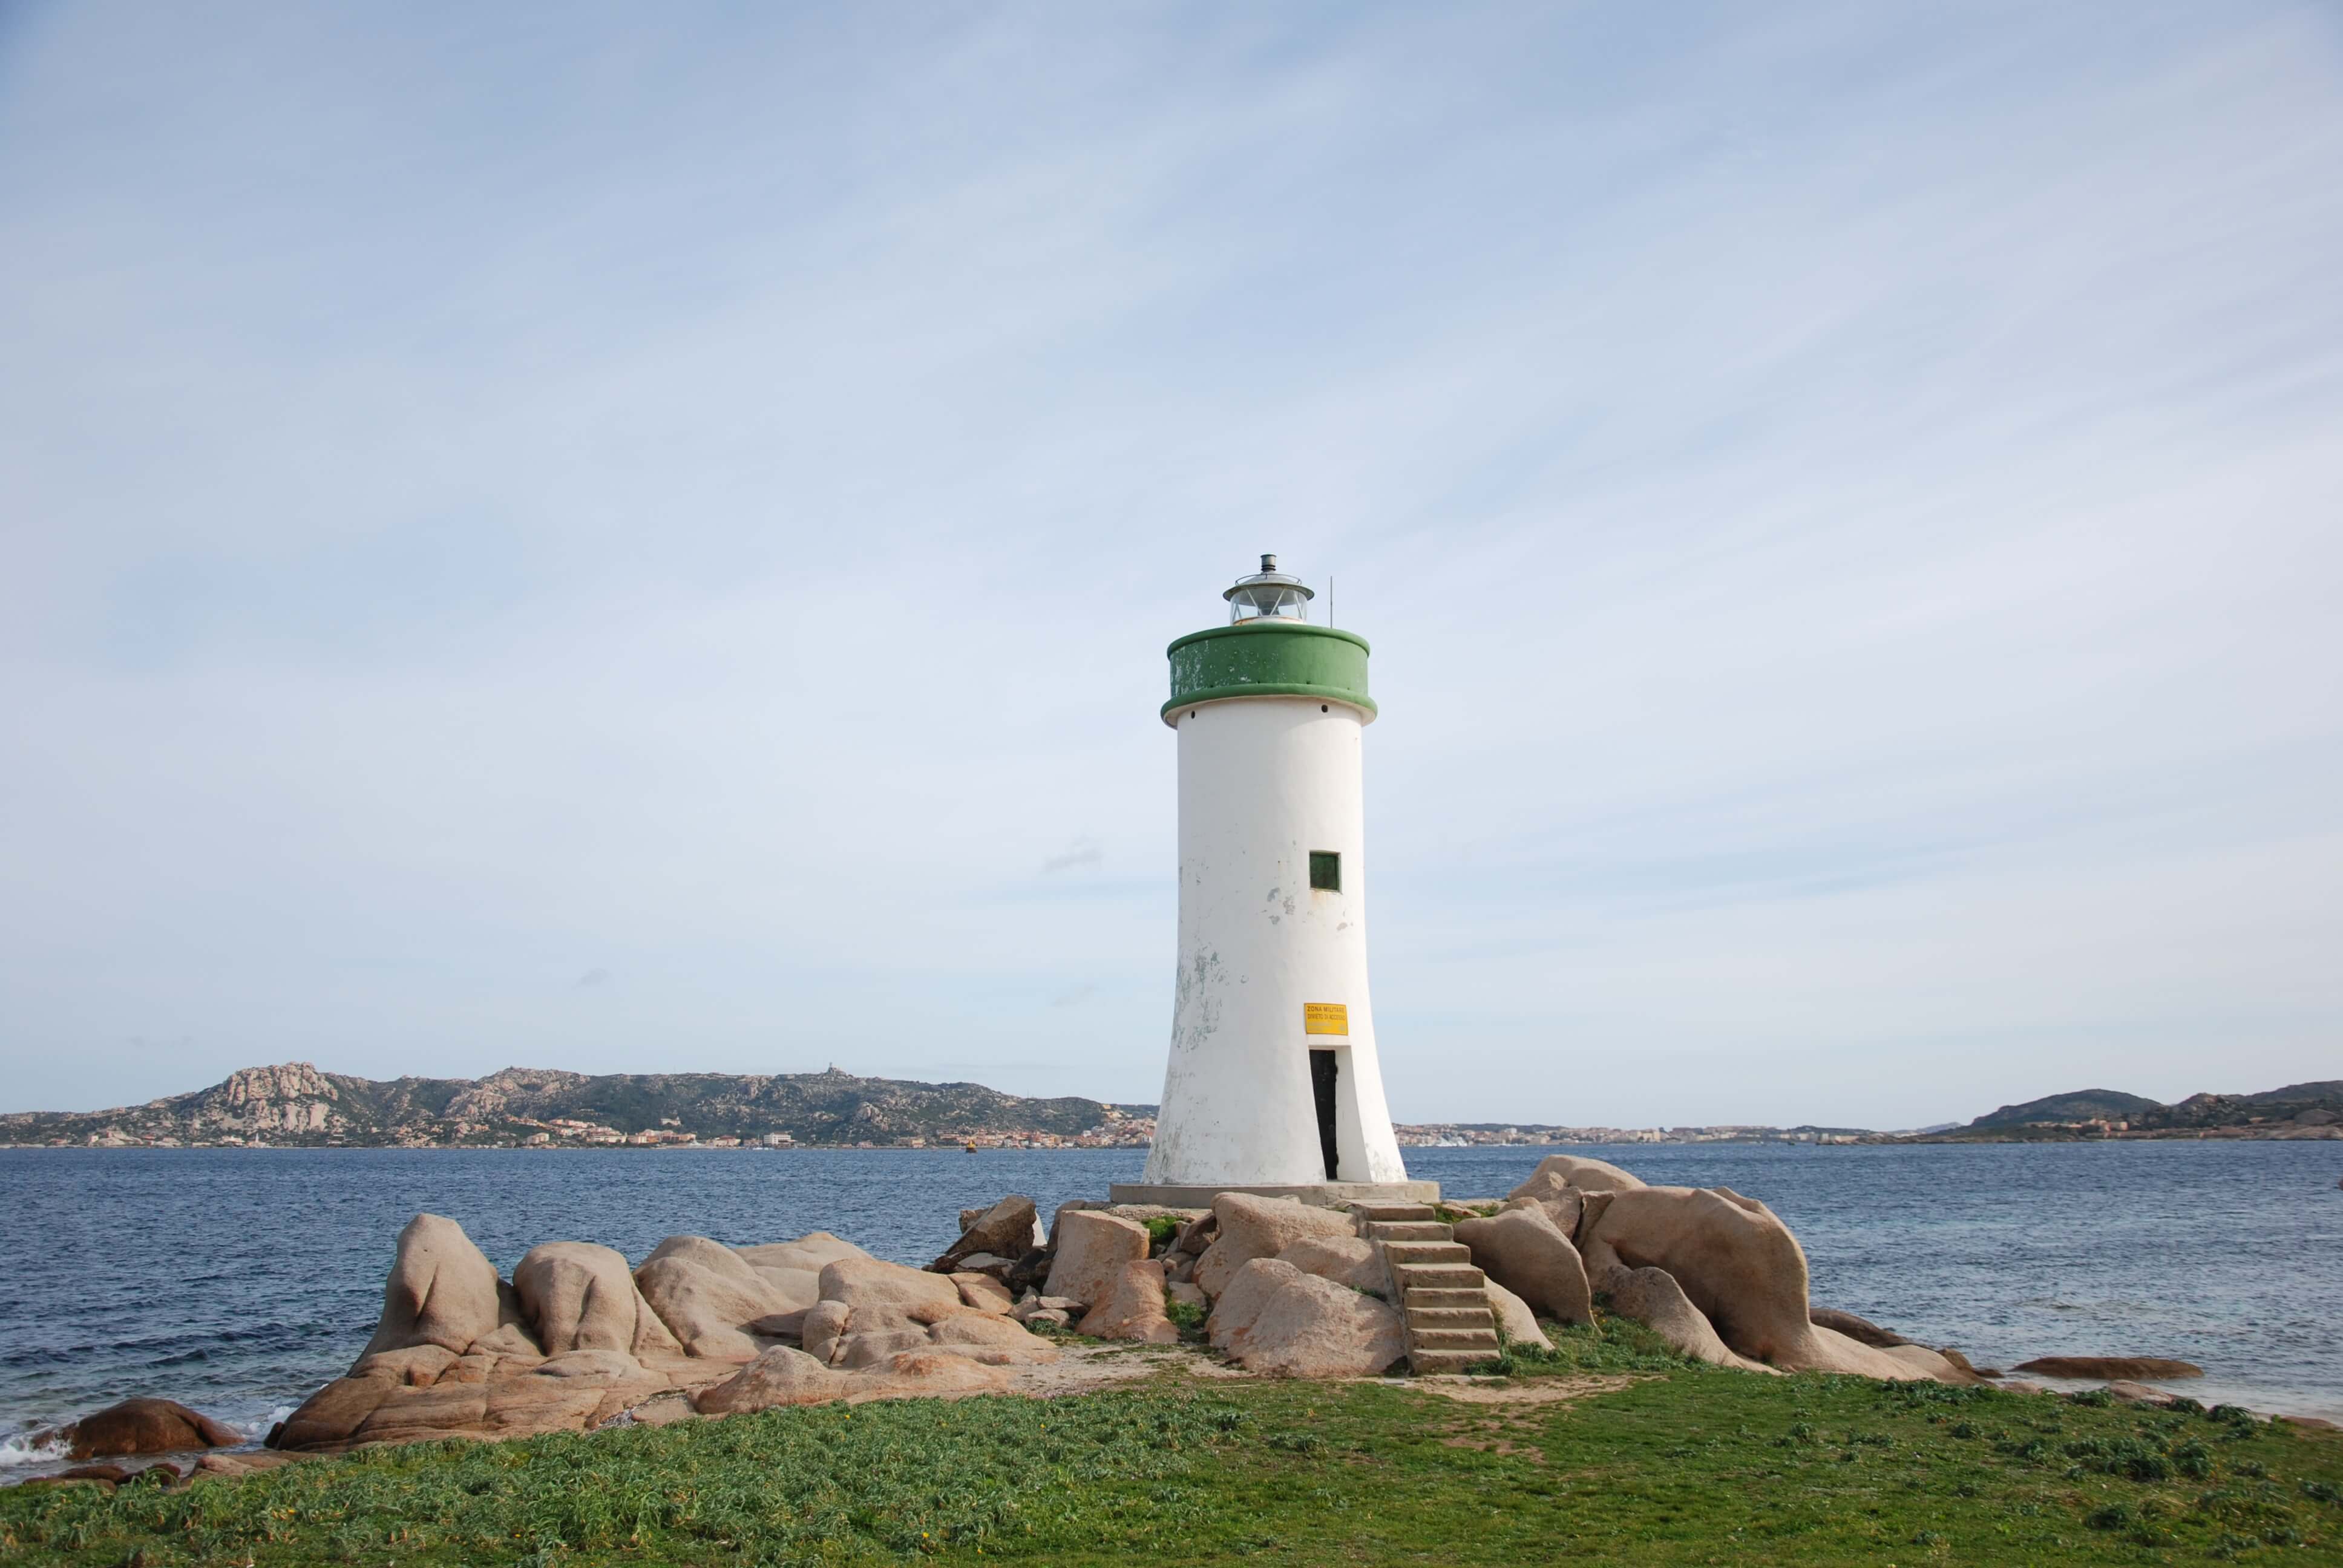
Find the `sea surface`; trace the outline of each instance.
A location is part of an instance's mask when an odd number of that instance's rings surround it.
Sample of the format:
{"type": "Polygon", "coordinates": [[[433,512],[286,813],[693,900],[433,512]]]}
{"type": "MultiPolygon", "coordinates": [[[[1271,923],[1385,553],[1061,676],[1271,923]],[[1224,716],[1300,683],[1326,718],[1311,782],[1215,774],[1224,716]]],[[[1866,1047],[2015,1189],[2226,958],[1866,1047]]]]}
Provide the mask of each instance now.
{"type": "MultiPolygon", "coordinates": [[[[42,1462],[27,1432],[135,1394],[175,1398],[256,1434],[348,1364],[370,1334],[397,1230],[417,1211],[453,1216],[504,1272],[534,1243],[568,1238],[608,1243],[639,1261],[665,1236],[686,1231],[747,1245],[828,1229],[892,1260],[923,1264],[956,1238],[958,1211],[1021,1191],[1049,1207],[1139,1177],[1144,1151],[0,1150],[0,1473],[42,1462]]],[[[1848,1310],[1991,1366],[2057,1352],[2175,1355],[2207,1369],[2188,1392],[2271,1412],[2343,1416],[2343,1142],[2157,1142],[2037,1145],[1798,1147],[1725,1144],[1579,1147],[1656,1183],[1729,1187],[1768,1202],[1799,1235],[1810,1261],[1815,1303],[1848,1310]]],[[[1500,1195],[1526,1177],[1546,1149],[1407,1150],[1411,1175],[1440,1181],[1449,1198],[1500,1195]]]]}

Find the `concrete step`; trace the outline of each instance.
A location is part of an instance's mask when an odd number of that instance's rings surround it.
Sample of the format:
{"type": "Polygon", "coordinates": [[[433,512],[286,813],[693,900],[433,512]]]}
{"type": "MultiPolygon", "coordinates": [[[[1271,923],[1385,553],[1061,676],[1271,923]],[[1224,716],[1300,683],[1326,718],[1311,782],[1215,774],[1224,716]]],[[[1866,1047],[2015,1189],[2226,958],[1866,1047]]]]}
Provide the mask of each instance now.
{"type": "Polygon", "coordinates": [[[1440,1329],[1414,1332],[1411,1335],[1411,1358],[1425,1352],[1452,1351],[1475,1351],[1490,1356],[1498,1355],[1501,1346],[1493,1328],[1470,1330],[1459,1329],[1440,1329]]]}
{"type": "Polygon", "coordinates": [[[1426,1204],[1362,1204],[1356,1206],[1354,1211],[1368,1221],[1437,1221],[1437,1212],[1433,1206],[1426,1204]]]}
{"type": "Polygon", "coordinates": [[[1410,1358],[1413,1370],[1419,1375],[1457,1374],[1468,1372],[1493,1359],[1496,1352],[1473,1350],[1423,1350],[1413,1353],[1410,1358]]]}
{"type": "Polygon", "coordinates": [[[1451,1227],[1435,1221],[1370,1221],[1366,1223],[1362,1233],[1366,1239],[1388,1242],[1453,1242],[1451,1227]]]}
{"type": "Polygon", "coordinates": [[[1452,1241],[1403,1241],[1383,1243],[1386,1261],[1393,1266],[1428,1264],[1462,1264],[1470,1262],[1471,1255],[1469,1249],[1452,1241]]]}
{"type": "Polygon", "coordinates": [[[1463,1309],[1490,1311],[1485,1289],[1480,1286],[1463,1289],[1415,1288],[1403,1290],[1402,1306],[1410,1313],[1422,1310],[1463,1309]]]}
{"type": "Polygon", "coordinates": [[[1479,1269],[1463,1264],[1424,1264],[1394,1262],[1393,1271],[1399,1288],[1408,1296],[1420,1290],[1448,1291],[1482,1291],[1486,1278],[1479,1269]]]}
{"type": "Polygon", "coordinates": [[[1433,1329],[1477,1329],[1493,1332],[1495,1321],[1493,1312],[1485,1304],[1473,1307],[1408,1308],[1404,1314],[1405,1323],[1411,1332],[1433,1329]]]}

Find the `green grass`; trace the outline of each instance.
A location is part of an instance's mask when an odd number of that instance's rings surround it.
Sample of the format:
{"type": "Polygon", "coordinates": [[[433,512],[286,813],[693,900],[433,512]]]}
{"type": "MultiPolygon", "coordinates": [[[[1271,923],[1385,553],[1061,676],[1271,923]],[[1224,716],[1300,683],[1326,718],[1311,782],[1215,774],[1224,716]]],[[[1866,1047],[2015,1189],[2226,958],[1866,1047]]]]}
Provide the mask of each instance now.
{"type": "Polygon", "coordinates": [[[1627,1385],[1569,1403],[1467,1405],[1399,1384],[1220,1383],[1172,1373],[1135,1388],[1051,1402],[999,1399],[820,1408],[492,1445],[438,1444],[378,1451],[178,1488],[0,1490],[0,1559],[9,1563],[620,1564],[896,1562],[929,1556],[1069,1564],[1138,1562],[1363,1564],[1692,1563],[2343,1563],[2343,1436],[2240,1422],[2226,1412],[2156,1412],[1977,1389],[1723,1372],[1670,1357],[1638,1329],[1554,1331],[1555,1352],[1509,1352],[1506,1383],[1530,1392],[1550,1378],[1625,1373],[1627,1385]]]}

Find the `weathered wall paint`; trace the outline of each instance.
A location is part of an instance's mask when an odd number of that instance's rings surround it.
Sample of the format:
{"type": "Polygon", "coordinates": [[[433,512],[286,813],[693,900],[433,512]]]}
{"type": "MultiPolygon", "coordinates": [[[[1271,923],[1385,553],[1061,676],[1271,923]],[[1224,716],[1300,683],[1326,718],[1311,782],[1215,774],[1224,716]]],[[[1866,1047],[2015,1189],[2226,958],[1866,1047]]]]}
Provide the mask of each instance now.
{"type": "Polygon", "coordinates": [[[1179,952],[1172,1032],[1157,1131],[1144,1179],[1151,1185],[1252,1185],[1325,1181],[1308,1056],[1312,1047],[1337,1049],[1341,1069],[1337,1094],[1338,1180],[1350,1182],[1406,1180],[1381,1082],[1367,980],[1362,731],[1373,710],[1301,696],[1250,696],[1198,702],[1166,714],[1178,731],[1180,880],[1179,952]],[[1304,1033],[1304,1003],[1344,1003],[1351,1033],[1345,1038],[1304,1033]],[[1312,890],[1307,858],[1313,849],[1342,854],[1342,890],[1312,890]]]}

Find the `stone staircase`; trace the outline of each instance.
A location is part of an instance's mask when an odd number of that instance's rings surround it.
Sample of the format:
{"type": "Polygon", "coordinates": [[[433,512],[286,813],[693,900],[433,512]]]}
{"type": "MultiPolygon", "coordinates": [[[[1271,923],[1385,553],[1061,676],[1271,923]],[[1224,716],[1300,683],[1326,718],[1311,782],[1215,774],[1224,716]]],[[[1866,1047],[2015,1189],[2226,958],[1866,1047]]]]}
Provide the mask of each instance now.
{"type": "Polygon", "coordinates": [[[1498,1355],[1501,1347],[1483,1272],[1472,1264],[1469,1250],[1454,1240],[1452,1227],[1439,1220],[1434,1207],[1421,1204],[1357,1205],[1359,1235],[1379,1245],[1391,1282],[1391,1299],[1403,1314],[1409,1362],[1417,1374],[1458,1372],[1498,1355]]]}

